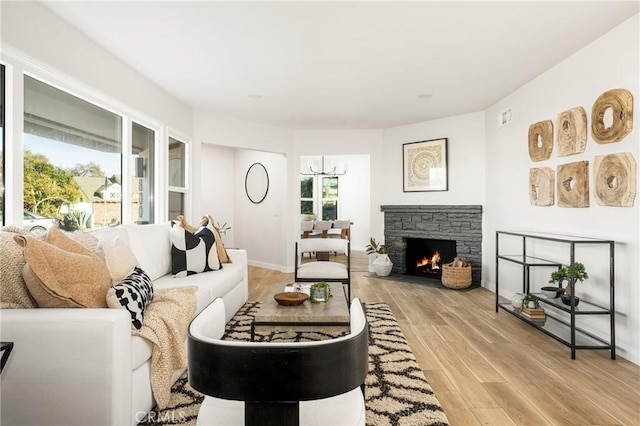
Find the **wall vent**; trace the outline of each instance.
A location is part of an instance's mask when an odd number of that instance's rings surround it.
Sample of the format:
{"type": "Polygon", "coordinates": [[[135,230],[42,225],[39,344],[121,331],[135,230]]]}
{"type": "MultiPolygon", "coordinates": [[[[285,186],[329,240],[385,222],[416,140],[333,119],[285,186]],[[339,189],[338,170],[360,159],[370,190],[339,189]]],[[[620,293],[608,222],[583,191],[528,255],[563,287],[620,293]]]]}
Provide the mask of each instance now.
{"type": "Polygon", "coordinates": [[[510,108],[501,112],[498,117],[498,128],[504,127],[505,126],[511,123],[512,119],[512,111],[510,108]]]}

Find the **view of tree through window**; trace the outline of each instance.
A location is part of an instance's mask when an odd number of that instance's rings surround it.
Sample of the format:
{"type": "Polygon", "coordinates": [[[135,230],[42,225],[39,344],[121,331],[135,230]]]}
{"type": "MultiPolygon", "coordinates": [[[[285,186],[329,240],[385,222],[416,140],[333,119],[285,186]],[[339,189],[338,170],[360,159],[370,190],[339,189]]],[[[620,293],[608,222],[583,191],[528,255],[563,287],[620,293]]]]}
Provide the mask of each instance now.
{"type": "Polygon", "coordinates": [[[24,76],[24,210],[38,215],[58,219],[62,228],[71,231],[116,225],[122,223],[122,117],[31,77],[24,76]]]}
{"type": "Polygon", "coordinates": [[[322,177],[322,220],[336,220],[338,217],[338,176],[322,177]]]}
{"type": "Polygon", "coordinates": [[[314,195],[314,181],[313,177],[301,177],[300,198],[301,196],[300,213],[303,214],[314,214],[314,203],[313,199],[314,195]]]}

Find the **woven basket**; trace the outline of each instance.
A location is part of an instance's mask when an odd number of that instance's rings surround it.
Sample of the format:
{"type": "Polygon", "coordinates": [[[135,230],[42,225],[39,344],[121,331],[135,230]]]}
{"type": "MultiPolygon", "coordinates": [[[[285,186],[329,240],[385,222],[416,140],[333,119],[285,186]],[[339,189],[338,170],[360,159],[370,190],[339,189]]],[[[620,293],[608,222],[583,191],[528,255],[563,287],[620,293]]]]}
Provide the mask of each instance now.
{"type": "Polygon", "coordinates": [[[443,267],[441,279],[442,279],[442,283],[445,287],[457,289],[462,288],[466,288],[470,286],[472,281],[472,269],[470,266],[466,267],[455,267],[450,264],[444,264],[443,267]]]}

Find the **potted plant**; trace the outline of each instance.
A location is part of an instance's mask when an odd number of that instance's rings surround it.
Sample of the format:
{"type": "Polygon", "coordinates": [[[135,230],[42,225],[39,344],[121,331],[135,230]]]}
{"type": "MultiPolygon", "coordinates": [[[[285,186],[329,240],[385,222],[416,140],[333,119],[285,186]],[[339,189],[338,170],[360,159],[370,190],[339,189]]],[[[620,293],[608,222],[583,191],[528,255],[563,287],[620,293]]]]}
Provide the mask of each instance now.
{"type": "Polygon", "coordinates": [[[526,308],[531,309],[540,309],[540,304],[537,298],[534,297],[529,295],[525,295],[522,299],[521,303],[521,307],[522,309],[526,308]]]}
{"type": "Polygon", "coordinates": [[[313,303],[328,302],[332,296],[330,286],[327,282],[323,281],[314,283],[310,287],[310,301],[313,303]]]}
{"type": "Polygon", "coordinates": [[[583,282],[584,280],[589,278],[589,276],[584,265],[577,261],[572,269],[571,266],[565,266],[551,273],[549,283],[556,284],[560,287],[562,287],[564,282],[566,286],[565,289],[566,294],[570,296],[572,287],[570,282],[572,275],[574,279],[574,284],[576,280],[577,281],[583,282]]]}
{"type": "Polygon", "coordinates": [[[387,276],[390,274],[393,264],[389,258],[388,255],[391,250],[391,246],[389,245],[383,244],[376,242],[375,238],[370,238],[370,242],[365,248],[367,254],[372,255],[376,255],[375,259],[373,260],[371,264],[376,275],[381,276],[387,276]]]}

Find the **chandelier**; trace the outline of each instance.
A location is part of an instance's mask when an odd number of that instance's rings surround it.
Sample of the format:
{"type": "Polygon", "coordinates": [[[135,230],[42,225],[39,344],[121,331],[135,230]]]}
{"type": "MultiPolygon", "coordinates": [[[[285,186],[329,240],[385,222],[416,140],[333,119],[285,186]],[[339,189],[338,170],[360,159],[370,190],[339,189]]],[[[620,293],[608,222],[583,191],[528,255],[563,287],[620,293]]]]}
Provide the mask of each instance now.
{"type": "Polygon", "coordinates": [[[308,166],[311,173],[300,172],[301,175],[312,176],[320,175],[323,176],[337,176],[346,174],[346,170],[342,171],[343,172],[338,172],[335,164],[331,170],[325,170],[325,159],[324,154],[321,158],[321,171],[314,170],[312,166],[308,166]]]}

